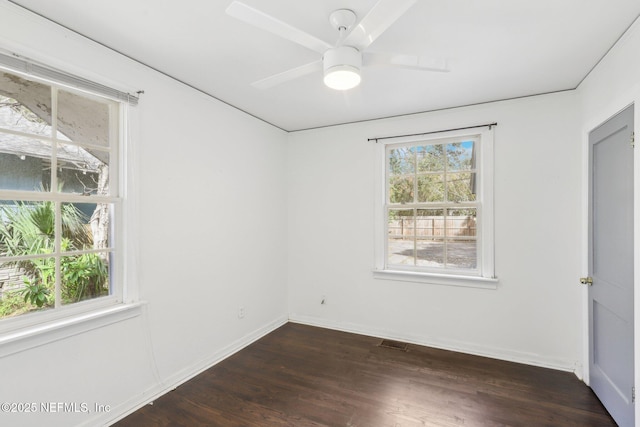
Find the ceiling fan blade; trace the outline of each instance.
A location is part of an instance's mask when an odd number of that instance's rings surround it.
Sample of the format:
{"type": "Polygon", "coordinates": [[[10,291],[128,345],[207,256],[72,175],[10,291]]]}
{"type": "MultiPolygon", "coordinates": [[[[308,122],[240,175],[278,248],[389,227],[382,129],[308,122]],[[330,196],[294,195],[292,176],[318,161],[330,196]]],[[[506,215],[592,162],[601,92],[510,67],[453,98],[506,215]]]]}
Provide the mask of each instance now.
{"type": "Polygon", "coordinates": [[[256,9],[238,1],[233,1],[226,9],[227,14],[239,20],[259,28],[277,35],[285,39],[292,41],[309,49],[322,53],[333,46],[326,42],[256,9]]]}
{"type": "Polygon", "coordinates": [[[379,0],[369,12],[352,30],[347,36],[344,41],[345,45],[356,47],[361,51],[370,45],[416,2],[416,0],[379,0]]]}
{"type": "Polygon", "coordinates": [[[363,61],[365,66],[390,66],[416,70],[440,72],[450,72],[450,70],[445,59],[441,59],[429,58],[415,55],[397,54],[379,53],[365,52],[363,56],[363,61]]]}
{"type": "Polygon", "coordinates": [[[250,85],[262,90],[267,89],[314,72],[322,70],[322,62],[318,60],[274,75],[254,82],[250,85]]]}

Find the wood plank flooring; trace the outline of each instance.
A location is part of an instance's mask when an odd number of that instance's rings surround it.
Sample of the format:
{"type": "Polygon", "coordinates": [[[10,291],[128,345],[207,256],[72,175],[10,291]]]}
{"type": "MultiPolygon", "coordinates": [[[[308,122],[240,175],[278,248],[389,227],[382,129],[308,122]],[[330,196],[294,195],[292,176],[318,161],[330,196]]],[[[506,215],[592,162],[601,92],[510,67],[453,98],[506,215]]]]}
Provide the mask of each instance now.
{"type": "Polygon", "coordinates": [[[571,373],[563,372],[408,344],[407,351],[379,346],[381,339],[289,323],[270,334],[119,422],[115,426],[228,426],[232,427],[307,426],[353,427],[444,426],[558,426],[603,427],[616,425],[591,390],[571,373]]]}

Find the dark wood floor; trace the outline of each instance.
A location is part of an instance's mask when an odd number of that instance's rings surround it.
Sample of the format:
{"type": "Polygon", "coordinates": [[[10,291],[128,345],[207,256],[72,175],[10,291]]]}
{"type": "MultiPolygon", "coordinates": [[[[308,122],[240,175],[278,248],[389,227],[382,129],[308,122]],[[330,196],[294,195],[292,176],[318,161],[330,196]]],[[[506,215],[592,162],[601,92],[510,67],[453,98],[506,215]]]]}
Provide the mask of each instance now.
{"type": "Polygon", "coordinates": [[[557,371],[413,345],[405,351],[379,346],[381,339],[289,323],[155,401],[120,421],[116,426],[232,426],[253,427],[286,426],[374,427],[381,426],[561,426],[600,427],[616,425],[590,389],[571,373],[557,371]]]}

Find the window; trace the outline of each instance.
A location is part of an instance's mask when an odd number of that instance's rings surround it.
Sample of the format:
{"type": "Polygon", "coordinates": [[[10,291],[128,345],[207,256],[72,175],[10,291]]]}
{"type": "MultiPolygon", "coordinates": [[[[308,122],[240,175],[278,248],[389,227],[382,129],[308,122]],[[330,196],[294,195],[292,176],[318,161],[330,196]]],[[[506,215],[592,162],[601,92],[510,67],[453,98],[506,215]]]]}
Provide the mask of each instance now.
{"type": "Polygon", "coordinates": [[[119,302],[122,298],[122,284],[118,233],[121,205],[118,163],[120,148],[121,105],[116,101],[31,79],[16,73],[0,70],[0,317],[1,321],[49,313],[69,314],[69,309],[84,309],[119,302]]]}
{"type": "Polygon", "coordinates": [[[393,277],[414,280],[465,281],[493,281],[492,142],[492,130],[470,134],[452,133],[434,138],[397,141],[380,145],[384,164],[384,184],[379,191],[382,195],[378,226],[378,259],[377,273],[392,273],[393,277]]]}

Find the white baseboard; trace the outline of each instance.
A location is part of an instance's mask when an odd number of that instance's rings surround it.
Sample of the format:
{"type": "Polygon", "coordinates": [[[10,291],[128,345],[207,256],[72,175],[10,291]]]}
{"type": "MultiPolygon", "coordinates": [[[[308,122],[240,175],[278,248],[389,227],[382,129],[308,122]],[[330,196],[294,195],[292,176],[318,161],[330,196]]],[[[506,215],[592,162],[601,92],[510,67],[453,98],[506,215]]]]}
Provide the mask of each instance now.
{"type": "Polygon", "coordinates": [[[461,342],[452,340],[435,339],[431,337],[400,333],[396,331],[374,328],[359,324],[340,322],[309,316],[290,314],[289,321],[302,324],[375,337],[383,339],[389,339],[424,346],[502,360],[574,373],[581,379],[582,368],[577,362],[545,357],[538,354],[522,352],[480,345],[476,343],[461,342]]]}
{"type": "Polygon", "coordinates": [[[110,409],[108,413],[99,414],[95,417],[88,419],[79,426],[87,426],[110,425],[124,418],[128,415],[132,413],[170,391],[175,389],[182,384],[234,354],[273,331],[280,327],[288,322],[288,318],[285,316],[279,318],[260,328],[244,336],[213,354],[194,363],[188,367],[177,372],[164,379],[163,384],[158,384],[147,390],[138,397],[127,401],[110,409]]]}

